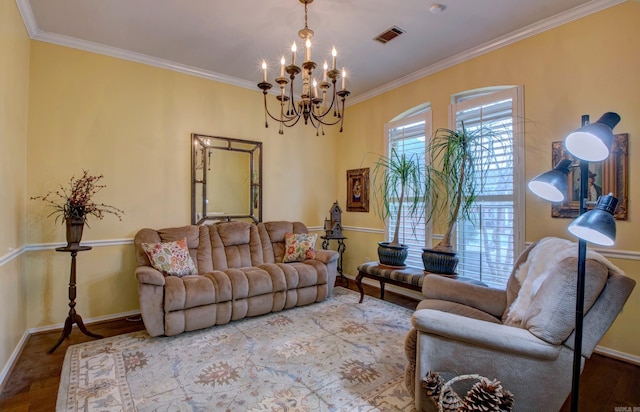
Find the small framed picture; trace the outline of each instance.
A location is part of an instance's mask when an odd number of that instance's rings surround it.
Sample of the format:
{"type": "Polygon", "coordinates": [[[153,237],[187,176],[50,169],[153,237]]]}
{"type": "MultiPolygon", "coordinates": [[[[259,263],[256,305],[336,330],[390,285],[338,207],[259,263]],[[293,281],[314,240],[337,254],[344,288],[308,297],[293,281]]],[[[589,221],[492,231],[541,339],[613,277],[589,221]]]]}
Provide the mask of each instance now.
{"type": "Polygon", "coordinates": [[[347,211],[354,212],[369,212],[369,168],[347,170],[347,211]]]}

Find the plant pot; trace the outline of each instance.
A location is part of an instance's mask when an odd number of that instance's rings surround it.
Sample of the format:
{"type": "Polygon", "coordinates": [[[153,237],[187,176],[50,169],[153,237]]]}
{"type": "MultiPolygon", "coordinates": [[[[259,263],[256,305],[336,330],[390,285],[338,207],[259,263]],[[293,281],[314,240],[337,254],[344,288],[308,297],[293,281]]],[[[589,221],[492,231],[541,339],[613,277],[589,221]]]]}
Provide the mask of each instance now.
{"type": "Polygon", "coordinates": [[[379,242],[378,252],[379,260],[380,264],[388,267],[402,269],[406,267],[405,262],[408,255],[408,246],[404,245],[391,245],[390,242],[379,242]]]}
{"type": "Polygon", "coordinates": [[[425,272],[441,274],[454,275],[456,274],[455,270],[459,260],[456,253],[442,252],[431,249],[423,249],[422,258],[425,272]]]}
{"type": "Polygon", "coordinates": [[[78,218],[69,218],[65,220],[66,226],[66,233],[67,247],[78,246],[81,240],[83,232],[84,224],[84,219],[78,218]]]}

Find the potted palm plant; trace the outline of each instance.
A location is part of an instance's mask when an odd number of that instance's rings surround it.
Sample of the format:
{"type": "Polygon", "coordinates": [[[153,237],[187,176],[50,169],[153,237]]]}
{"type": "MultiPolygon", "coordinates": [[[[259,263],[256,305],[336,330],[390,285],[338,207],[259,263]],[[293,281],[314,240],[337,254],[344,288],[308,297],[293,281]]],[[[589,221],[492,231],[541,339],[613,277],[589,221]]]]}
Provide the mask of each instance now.
{"type": "Polygon", "coordinates": [[[392,216],[395,220],[394,233],[392,242],[379,242],[378,253],[380,264],[395,268],[403,268],[408,254],[408,246],[400,243],[399,238],[399,230],[403,214],[412,221],[419,221],[425,211],[425,193],[427,193],[426,176],[424,164],[424,159],[417,154],[399,153],[393,148],[389,156],[379,156],[374,165],[372,176],[372,190],[378,216],[384,220],[392,216]]]}
{"type": "Polygon", "coordinates": [[[496,145],[499,145],[499,139],[492,139],[493,132],[487,128],[467,129],[463,123],[460,131],[441,128],[435,132],[427,147],[430,158],[427,174],[434,190],[431,194],[429,216],[436,214],[446,222],[446,229],[442,240],[433,249],[423,249],[422,259],[426,272],[454,275],[458,259],[452,240],[453,231],[457,222],[471,218],[474,211],[474,204],[484,183],[485,172],[493,162],[496,145]]]}

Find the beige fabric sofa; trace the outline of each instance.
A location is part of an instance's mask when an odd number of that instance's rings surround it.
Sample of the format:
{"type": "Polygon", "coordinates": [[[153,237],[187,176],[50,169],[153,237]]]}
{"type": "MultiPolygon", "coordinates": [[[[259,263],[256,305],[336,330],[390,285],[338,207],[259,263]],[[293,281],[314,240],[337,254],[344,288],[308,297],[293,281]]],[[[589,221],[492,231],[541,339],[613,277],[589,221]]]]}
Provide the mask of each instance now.
{"type": "MultiPolygon", "coordinates": [[[[428,275],[423,282],[423,293],[426,298],[418,306],[412,318],[413,328],[406,337],[405,350],[408,362],[405,372],[405,385],[414,397],[416,411],[438,411],[437,407],[427,396],[420,382],[431,371],[453,376],[469,374],[479,374],[488,378],[501,380],[503,388],[512,392],[515,398],[514,411],[558,411],[571,391],[574,340],[577,264],[577,244],[568,245],[574,256],[560,252],[562,240],[546,238],[529,246],[519,257],[508,282],[506,291],[473,285],[434,275],[428,275]],[[534,263],[547,269],[548,274],[526,306],[520,320],[510,320],[509,311],[513,312],[516,299],[521,298],[528,284],[526,279],[521,283],[518,279],[519,269],[532,271],[534,263]]],[[[590,357],[598,343],[619,314],[635,285],[635,281],[600,259],[587,256],[585,283],[584,328],[581,354],[583,362],[590,357]]]]}
{"type": "Polygon", "coordinates": [[[147,228],[139,231],[134,238],[137,266],[135,273],[138,281],[139,303],[145,327],[151,336],[165,335],[169,336],[226,323],[231,321],[322,301],[331,296],[336,275],[338,253],[331,250],[315,250],[315,259],[309,259],[299,262],[283,263],[286,233],[309,233],[304,223],[283,221],[254,223],[238,221],[199,226],[188,226],[156,230],[147,228]],[[166,275],[153,268],[140,244],[145,243],[172,242],[185,238],[191,257],[197,268],[198,274],[180,277],[166,275]]]}

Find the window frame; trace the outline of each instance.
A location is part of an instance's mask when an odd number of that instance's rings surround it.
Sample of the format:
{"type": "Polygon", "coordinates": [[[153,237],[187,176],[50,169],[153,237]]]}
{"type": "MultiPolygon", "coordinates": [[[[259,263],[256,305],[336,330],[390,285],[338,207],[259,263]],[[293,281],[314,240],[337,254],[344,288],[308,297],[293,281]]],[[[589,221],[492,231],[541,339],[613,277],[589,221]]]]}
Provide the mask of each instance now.
{"type": "MultiPolygon", "coordinates": [[[[523,96],[523,86],[500,86],[466,91],[452,96],[449,108],[449,124],[451,129],[456,130],[459,112],[475,108],[511,98],[513,170],[513,193],[510,197],[513,201],[513,258],[514,262],[525,247],[525,152],[524,143],[524,123],[520,120],[524,118],[523,96]]],[[[458,249],[457,227],[454,233],[454,243],[458,249]]],[[[508,278],[504,278],[504,287],[505,289],[508,278]]],[[[483,278],[481,272],[479,280],[483,278]]]]}
{"type": "MultiPolygon", "coordinates": [[[[422,104],[406,111],[384,125],[385,147],[385,156],[390,156],[390,132],[395,129],[424,121],[424,152],[425,162],[428,161],[426,150],[427,145],[432,133],[433,126],[432,121],[432,112],[429,104],[422,104]]],[[[409,257],[407,258],[408,266],[412,266],[411,262],[421,262],[419,267],[423,267],[421,260],[422,248],[432,248],[432,223],[423,217],[424,231],[424,243],[418,251],[416,239],[412,239],[412,234],[404,235],[404,233],[412,233],[411,228],[407,226],[405,230],[401,232],[399,242],[409,244],[409,257]],[[407,238],[414,242],[406,242],[407,238]]],[[[385,241],[391,241],[393,234],[389,223],[389,219],[385,219],[384,226],[384,237],[385,241]]]]}

